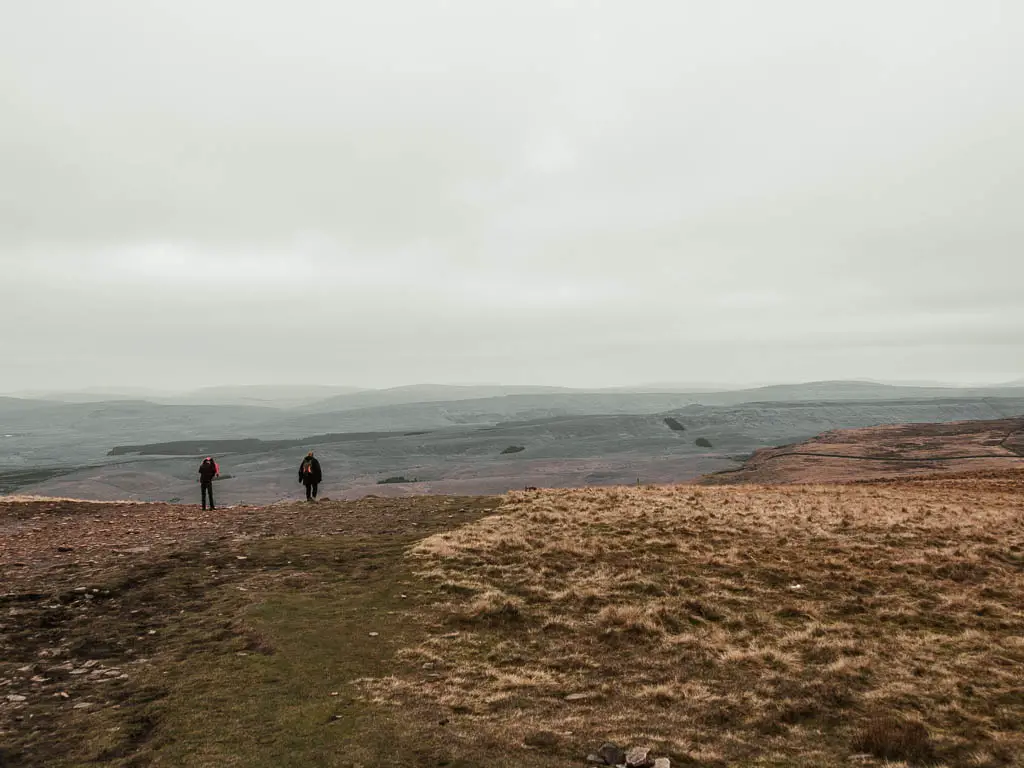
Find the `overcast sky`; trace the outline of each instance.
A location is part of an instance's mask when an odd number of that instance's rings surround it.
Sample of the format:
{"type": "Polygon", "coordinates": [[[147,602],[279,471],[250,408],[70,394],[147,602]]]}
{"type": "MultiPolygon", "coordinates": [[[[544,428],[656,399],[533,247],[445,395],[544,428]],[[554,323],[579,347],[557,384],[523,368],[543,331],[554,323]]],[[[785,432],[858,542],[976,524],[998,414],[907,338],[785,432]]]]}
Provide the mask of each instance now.
{"type": "Polygon", "coordinates": [[[171,388],[233,383],[327,383],[382,386],[431,381],[615,385],[645,382],[755,382],[863,377],[993,382],[1024,375],[1024,2],[986,0],[663,0],[509,0],[166,0],[0,0],[0,391],[125,384],[171,388]]]}

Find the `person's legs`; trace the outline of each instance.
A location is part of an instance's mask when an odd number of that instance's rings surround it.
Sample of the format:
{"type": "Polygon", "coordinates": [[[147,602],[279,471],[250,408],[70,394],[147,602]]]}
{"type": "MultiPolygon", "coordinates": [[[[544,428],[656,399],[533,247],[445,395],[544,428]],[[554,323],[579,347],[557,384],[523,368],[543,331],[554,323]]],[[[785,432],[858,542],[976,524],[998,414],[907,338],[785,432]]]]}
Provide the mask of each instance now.
{"type": "Polygon", "coordinates": [[[305,483],[306,496],[306,500],[308,501],[312,500],[312,490],[313,486],[309,483],[305,483]]]}
{"type": "Polygon", "coordinates": [[[201,492],[202,508],[205,510],[207,507],[207,496],[210,486],[206,483],[201,483],[201,492]]]}
{"type": "Polygon", "coordinates": [[[312,496],[314,499],[317,497],[318,489],[318,485],[319,484],[315,483],[312,486],[312,496]]]}
{"type": "Polygon", "coordinates": [[[209,505],[211,510],[215,509],[213,489],[211,483],[208,487],[209,501],[209,505]]]}

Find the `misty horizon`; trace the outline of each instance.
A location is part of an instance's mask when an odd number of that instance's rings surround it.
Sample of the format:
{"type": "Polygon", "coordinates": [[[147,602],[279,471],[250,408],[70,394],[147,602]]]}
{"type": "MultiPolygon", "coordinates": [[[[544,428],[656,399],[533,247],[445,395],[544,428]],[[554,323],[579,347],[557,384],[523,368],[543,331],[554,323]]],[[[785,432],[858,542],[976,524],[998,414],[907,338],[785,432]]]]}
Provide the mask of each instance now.
{"type": "Polygon", "coordinates": [[[322,390],[325,394],[376,392],[438,388],[455,390],[468,389],[550,390],[555,393],[559,390],[570,392],[688,391],[692,393],[742,390],[775,387],[793,387],[848,383],[917,388],[944,388],[957,389],[1015,387],[1024,387],[1024,379],[1004,379],[993,381],[890,380],[866,378],[799,381],[700,382],[644,382],[629,384],[598,386],[575,386],[545,383],[513,384],[502,382],[422,382],[375,387],[346,384],[309,382],[207,384],[185,389],[169,389],[131,385],[99,385],[65,388],[0,391],[0,396],[44,398],[48,396],[73,395],[124,395],[140,397],[176,397],[221,391],[306,391],[310,392],[322,390]]]}

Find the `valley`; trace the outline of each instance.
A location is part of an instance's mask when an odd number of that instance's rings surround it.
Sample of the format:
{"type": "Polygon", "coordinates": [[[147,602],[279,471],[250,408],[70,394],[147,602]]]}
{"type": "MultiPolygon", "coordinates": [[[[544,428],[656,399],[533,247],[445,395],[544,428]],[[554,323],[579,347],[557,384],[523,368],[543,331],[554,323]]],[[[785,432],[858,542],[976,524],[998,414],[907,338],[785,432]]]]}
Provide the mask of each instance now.
{"type": "Polygon", "coordinates": [[[353,392],[315,403],[162,404],[147,401],[61,402],[0,398],[0,492],[108,500],[184,501],[198,495],[195,466],[204,455],[217,455],[224,476],[216,485],[221,504],[263,504],[290,498],[298,491],[295,468],[306,450],[314,449],[326,468],[323,494],[333,498],[425,493],[492,494],[520,488],[683,482],[717,471],[737,469],[755,451],[805,440],[828,430],[906,423],[998,419],[1024,414],[1024,389],[1000,388],[985,393],[835,382],[714,393],[666,392],[513,391],[498,395],[493,388],[404,388],[391,392],[353,392]],[[403,477],[413,482],[380,484],[389,477],[403,477]]]}

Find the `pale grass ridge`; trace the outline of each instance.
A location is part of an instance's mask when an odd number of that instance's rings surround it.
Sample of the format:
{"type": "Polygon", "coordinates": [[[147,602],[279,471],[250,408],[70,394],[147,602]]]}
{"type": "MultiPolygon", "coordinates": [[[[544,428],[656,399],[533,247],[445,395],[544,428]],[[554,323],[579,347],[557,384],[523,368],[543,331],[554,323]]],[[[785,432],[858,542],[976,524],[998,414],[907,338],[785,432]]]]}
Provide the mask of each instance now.
{"type": "Polygon", "coordinates": [[[694,765],[743,765],[772,760],[807,766],[843,765],[864,749],[863,764],[881,764],[885,759],[977,768],[1017,765],[1024,750],[1024,602],[1024,519],[1021,501],[1024,482],[1013,482],[723,488],[679,487],[586,489],[510,495],[499,514],[423,541],[409,554],[444,597],[422,620],[433,624],[431,639],[402,653],[406,666],[390,677],[366,683],[368,693],[379,702],[407,707],[438,706],[452,712],[452,738],[489,739],[513,751],[540,730],[555,733],[568,760],[607,740],[648,744],[694,765]],[[591,697],[568,703],[571,693],[588,693],[591,697]]]}

